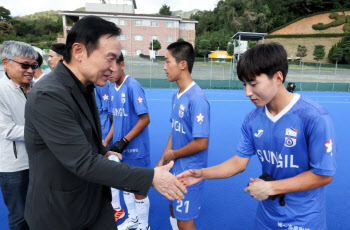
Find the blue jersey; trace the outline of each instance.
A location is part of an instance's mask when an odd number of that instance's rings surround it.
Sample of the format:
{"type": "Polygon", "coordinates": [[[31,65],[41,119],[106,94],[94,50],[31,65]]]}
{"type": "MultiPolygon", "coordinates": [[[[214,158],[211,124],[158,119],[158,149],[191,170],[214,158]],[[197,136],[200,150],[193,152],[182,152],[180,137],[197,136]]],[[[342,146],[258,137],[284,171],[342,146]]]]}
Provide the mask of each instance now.
{"type": "MultiPolygon", "coordinates": [[[[109,114],[113,114],[113,143],[122,138],[129,133],[139,120],[139,115],[148,113],[148,109],[145,94],[141,84],[131,77],[127,75],[123,82],[117,89],[115,83],[112,84],[109,91],[110,98],[109,109],[108,108],[109,114]]],[[[145,157],[150,154],[150,146],[148,125],[139,135],[132,140],[130,142],[126,149],[123,152],[123,158],[133,158],[131,159],[141,158],[145,157]]]]}
{"type": "MultiPolygon", "coordinates": [[[[256,108],[246,116],[245,120],[242,126],[241,138],[237,150],[237,155],[243,157],[250,157],[256,153],[262,165],[262,171],[267,173],[278,180],[292,177],[309,170],[316,174],[329,176],[333,176],[335,172],[336,139],[333,121],[328,112],[320,105],[296,94],[288,106],[275,117],[271,115],[266,107],[256,108]]],[[[325,185],[318,188],[303,192],[298,192],[285,194],[285,206],[279,206],[279,199],[273,200],[267,199],[259,203],[256,220],[256,225],[257,229],[320,229],[326,229],[325,202],[325,185]]]]}
{"type": "MultiPolygon", "coordinates": [[[[173,96],[172,103],[173,107],[171,116],[172,128],[172,149],[174,150],[182,148],[188,144],[196,138],[209,138],[210,114],[210,106],[204,93],[196,83],[192,82],[183,93],[179,96],[176,91],[173,96]]],[[[198,169],[207,167],[208,149],[207,149],[192,155],[176,159],[172,171],[176,175],[189,169],[198,169]]]]}
{"type": "Polygon", "coordinates": [[[110,131],[111,123],[108,112],[109,98],[109,83],[107,82],[108,83],[104,86],[100,87],[101,86],[95,86],[95,93],[96,105],[97,105],[100,117],[101,126],[102,132],[102,140],[104,140],[110,131]]]}

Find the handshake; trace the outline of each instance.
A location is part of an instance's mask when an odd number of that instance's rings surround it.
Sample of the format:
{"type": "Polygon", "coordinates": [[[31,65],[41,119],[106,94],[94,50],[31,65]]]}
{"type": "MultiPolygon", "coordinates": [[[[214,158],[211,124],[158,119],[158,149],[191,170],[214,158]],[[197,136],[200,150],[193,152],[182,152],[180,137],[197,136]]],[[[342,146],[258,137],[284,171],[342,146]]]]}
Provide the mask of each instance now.
{"type": "Polygon", "coordinates": [[[122,153],[127,146],[128,146],[129,142],[124,136],[123,138],[119,139],[110,149],[110,151],[116,152],[122,154],[122,153]]]}

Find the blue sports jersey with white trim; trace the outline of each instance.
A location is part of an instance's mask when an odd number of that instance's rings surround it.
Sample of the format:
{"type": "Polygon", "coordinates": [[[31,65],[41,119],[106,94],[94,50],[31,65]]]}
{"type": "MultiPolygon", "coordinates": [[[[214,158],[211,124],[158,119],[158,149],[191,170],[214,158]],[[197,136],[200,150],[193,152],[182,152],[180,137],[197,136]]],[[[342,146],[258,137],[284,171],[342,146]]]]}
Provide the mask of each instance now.
{"type": "MultiPolygon", "coordinates": [[[[198,85],[193,83],[191,87],[178,98],[177,92],[174,93],[172,100],[173,107],[170,121],[172,122],[172,149],[174,150],[179,149],[185,146],[196,138],[209,138],[210,114],[210,106],[204,93],[198,85]]],[[[207,167],[208,149],[207,149],[192,155],[176,159],[175,163],[171,171],[176,175],[189,169],[197,169],[207,167]]]]}
{"type": "MultiPolygon", "coordinates": [[[[237,155],[241,157],[250,157],[256,154],[262,165],[262,171],[267,173],[277,180],[292,177],[309,170],[316,174],[330,176],[334,176],[336,167],[335,158],[337,150],[334,123],[327,110],[318,104],[297,94],[296,94],[290,104],[281,113],[274,117],[269,113],[266,107],[256,108],[247,115],[242,126],[241,134],[241,138],[237,148],[237,155]]],[[[285,194],[285,206],[279,206],[279,199],[273,200],[267,199],[259,203],[256,220],[256,229],[322,229],[326,229],[325,186],[303,192],[298,192],[285,194]]]]}
{"type": "MultiPolygon", "coordinates": [[[[113,144],[118,140],[122,138],[129,133],[131,129],[135,126],[139,119],[139,115],[148,113],[148,109],[145,94],[141,84],[131,77],[127,76],[123,82],[117,90],[114,83],[112,84],[109,91],[110,96],[110,100],[108,112],[113,115],[113,144]]],[[[150,154],[150,146],[148,125],[139,135],[132,140],[130,142],[126,149],[123,152],[123,158],[142,158],[150,154]]]]}
{"type": "Polygon", "coordinates": [[[111,123],[108,112],[109,98],[109,82],[104,86],[99,86],[95,85],[95,93],[96,105],[97,105],[100,117],[102,134],[102,140],[104,140],[110,131],[111,123]]]}

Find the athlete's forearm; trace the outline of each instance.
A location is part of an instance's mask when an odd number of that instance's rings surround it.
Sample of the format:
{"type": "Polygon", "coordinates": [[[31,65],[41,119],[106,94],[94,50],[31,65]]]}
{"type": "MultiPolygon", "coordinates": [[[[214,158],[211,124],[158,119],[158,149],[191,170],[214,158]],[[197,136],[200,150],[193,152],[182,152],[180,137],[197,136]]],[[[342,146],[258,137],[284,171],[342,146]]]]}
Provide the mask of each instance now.
{"type": "Polygon", "coordinates": [[[147,113],[145,114],[141,114],[138,121],[135,125],[126,136],[124,136],[129,142],[139,135],[147,126],[150,122],[149,114],[147,113]]]}
{"type": "Polygon", "coordinates": [[[105,139],[103,144],[106,144],[106,147],[108,147],[107,145],[110,143],[113,137],[113,121],[112,121],[110,130],[105,139]]]}
{"type": "Polygon", "coordinates": [[[269,195],[274,195],[288,193],[305,191],[320,187],[329,184],[332,180],[333,176],[325,176],[316,174],[309,170],[298,175],[287,179],[278,180],[269,182],[270,184],[270,188],[269,195]]]}
{"type": "Polygon", "coordinates": [[[203,179],[219,179],[231,177],[239,173],[243,172],[246,168],[250,158],[243,158],[236,155],[233,157],[218,165],[213,166],[208,168],[205,168],[201,169],[203,174],[203,179]]]}
{"type": "Polygon", "coordinates": [[[208,138],[195,138],[195,139],[182,148],[176,150],[172,150],[174,151],[174,157],[177,158],[189,156],[195,154],[208,148],[208,138]]]}

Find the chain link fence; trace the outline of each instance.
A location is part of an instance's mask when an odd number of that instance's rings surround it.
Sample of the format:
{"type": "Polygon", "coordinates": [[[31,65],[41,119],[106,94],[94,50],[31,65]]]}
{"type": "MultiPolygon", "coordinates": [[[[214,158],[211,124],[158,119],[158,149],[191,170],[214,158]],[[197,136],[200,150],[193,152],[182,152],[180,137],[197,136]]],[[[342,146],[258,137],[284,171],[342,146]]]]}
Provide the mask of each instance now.
{"type": "MultiPolygon", "coordinates": [[[[289,62],[289,69],[285,84],[291,82],[295,83],[297,91],[335,91],[350,92],[350,65],[319,64],[315,63],[309,63],[289,62]]],[[[235,68],[236,64],[233,64],[231,60],[227,59],[199,59],[194,65],[192,73],[192,77],[201,88],[208,89],[243,89],[243,85],[239,80],[235,68]]],[[[164,67],[164,58],[158,57],[154,62],[146,58],[125,56],[125,72],[138,80],[145,88],[177,88],[176,82],[169,82],[165,74],[164,67]]],[[[0,74],[3,74],[3,67],[0,63],[0,74]]]]}
{"type": "MultiPolygon", "coordinates": [[[[289,62],[289,70],[285,84],[291,82],[295,83],[298,91],[337,91],[350,92],[350,65],[341,65],[309,63],[289,62]]],[[[234,64],[230,60],[220,59],[201,59],[195,62],[192,73],[193,78],[202,88],[213,89],[243,89],[242,83],[238,79],[234,64]]],[[[136,57],[125,57],[125,72],[138,80],[145,88],[177,88],[176,82],[170,83],[167,79],[164,69],[164,61],[161,57],[154,61],[151,61],[146,58],[136,57]]]]}

